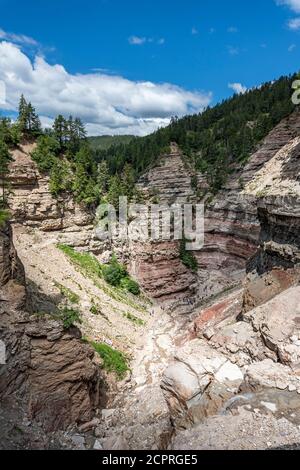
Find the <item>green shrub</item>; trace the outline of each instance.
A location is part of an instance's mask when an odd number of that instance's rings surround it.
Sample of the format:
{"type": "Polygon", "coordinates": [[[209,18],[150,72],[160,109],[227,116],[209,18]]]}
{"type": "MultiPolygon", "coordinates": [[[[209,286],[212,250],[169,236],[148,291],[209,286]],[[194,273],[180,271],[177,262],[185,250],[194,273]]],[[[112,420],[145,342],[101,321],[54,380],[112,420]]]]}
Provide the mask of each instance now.
{"type": "Polygon", "coordinates": [[[116,255],[112,255],[112,256],[111,260],[109,264],[105,266],[103,266],[103,276],[106,282],[111,285],[116,287],[120,286],[121,280],[127,276],[127,271],[125,267],[117,261],[116,255]]]}
{"type": "Polygon", "coordinates": [[[198,263],[195,257],[191,251],[187,251],[186,248],[186,241],[187,240],[183,239],[180,244],[180,259],[183,264],[194,272],[197,272],[198,268],[198,263]]]}
{"type": "Polygon", "coordinates": [[[125,290],[135,295],[140,295],[140,288],[137,282],[130,278],[127,271],[125,266],[124,266],[118,262],[116,257],[113,253],[110,263],[102,268],[104,278],[107,283],[115,287],[120,287],[125,290]]]}
{"type": "Polygon", "coordinates": [[[145,321],[137,317],[129,312],[125,312],[127,313],[123,313],[123,317],[126,318],[137,325],[141,326],[145,325],[145,321]]]}
{"type": "Polygon", "coordinates": [[[10,213],[6,210],[0,209],[0,228],[2,228],[9,219],[10,217],[10,213]]]}
{"type": "Polygon", "coordinates": [[[135,295],[139,295],[140,293],[140,288],[138,283],[132,279],[128,277],[126,277],[122,279],[120,284],[122,288],[135,295]]]}
{"type": "Polygon", "coordinates": [[[103,362],[103,368],[109,372],[114,372],[119,380],[122,380],[129,369],[128,364],[128,358],[121,352],[115,349],[104,343],[91,342],[92,345],[101,358],[103,362]]]}
{"type": "Polygon", "coordinates": [[[77,323],[81,324],[82,322],[80,315],[79,311],[78,310],[66,307],[59,310],[59,317],[62,321],[65,329],[68,329],[76,323],[77,323]]]}
{"type": "Polygon", "coordinates": [[[94,303],[92,303],[92,305],[90,309],[90,313],[92,313],[94,315],[99,315],[100,312],[101,314],[101,311],[100,306],[94,303]]]}
{"type": "Polygon", "coordinates": [[[57,161],[57,157],[59,150],[59,146],[57,141],[51,136],[44,135],[39,137],[37,142],[37,146],[31,154],[32,159],[36,162],[39,170],[43,173],[47,173],[50,171],[57,161]]]}

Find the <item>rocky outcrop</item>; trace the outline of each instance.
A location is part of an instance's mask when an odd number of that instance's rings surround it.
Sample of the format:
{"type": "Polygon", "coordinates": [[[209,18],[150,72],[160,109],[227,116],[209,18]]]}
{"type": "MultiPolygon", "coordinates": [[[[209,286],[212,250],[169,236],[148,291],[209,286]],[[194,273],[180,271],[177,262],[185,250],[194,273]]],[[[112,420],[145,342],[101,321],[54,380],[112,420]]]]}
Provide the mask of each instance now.
{"type": "Polygon", "coordinates": [[[74,327],[64,331],[62,323],[41,314],[30,314],[25,309],[26,292],[24,270],[18,258],[12,242],[11,229],[7,224],[0,232],[0,252],[1,256],[0,271],[1,284],[0,289],[0,338],[6,348],[6,359],[5,364],[0,365],[0,393],[1,399],[12,403],[21,401],[23,410],[28,417],[40,423],[48,431],[65,428],[71,424],[83,422],[90,420],[99,401],[100,391],[100,379],[98,366],[93,362],[94,352],[80,340],[81,334],[79,330],[74,327]]]}
{"type": "Polygon", "coordinates": [[[299,235],[300,223],[299,198],[284,195],[282,196],[270,196],[263,198],[258,201],[258,215],[261,225],[260,246],[256,254],[247,263],[247,274],[244,297],[244,311],[251,309],[271,299],[276,295],[294,285],[300,284],[300,240],[299,235]]]}
{"type": "Polygon", "coordinates": [[[20,223],[29,228],[35,228],[43,232],[51,232],[54,237],[59,241],[83,250],[87,250],[97,252],[102,245],[95,235],[93,224],[94,215],[85,208],[75,203],[71,195],[64,195],[57,198],[53,197],[49,189],[49,177],[44,175],[39,172],[36,165],[31,158],[30,154],[34,147],[34,144],[26,144],[18,148],[12,152],[13,161],[10,165],[10,173],[9,178],[12,189],[12,194],[9,201],[14,223],[20,223]]]}
{"type": "MultiPolygon", "coordinates": [[[[256,253],[259,244],[261,224],[260,220],[263,213],[263,206],[260,200],[264,194],[269,196],[283,194],[290,198],[290,208],[296,207],[292,199],[299,196],[299,184],[295,178],[290,179],[289,175],[299,173],[299,163],[296,157],[300,132],[300,113],[296,111],[280,123],[264,140],[257,151],[252,155],[244,168],[234,171],[225,186],[207,208],[205,222],[205,248],[195,254],[199,264],[199,281],[198,296],[200,300],[218,293],[231,286],[238,283],[244,278],[247,260],[256,253]],[[286,170],[292,166],[294,171],[286,170]]],[[[284,203],[278,196],[278,203],[276,207],[282,207],[286,225],[291,221],[284,214],[284,203]]],[[[275,230],[278,221],[280,227],[280,216],[276,222],[273,214],[273,230],[275,230]]],[[[273,203],[269,198],[266,204],[270,209],[273,203]]],[[[290,211],[290,217],[294,216],[290,211]]]]}
{"type": "Polygon", "coordinates": [[[235,394],[243,380],[243,375],[239,367],[231,362],[223,355],[208,347],[206,343],[195,340],[188,343],[175,354],[175,362],[170,365],[165,372],[161,386],[168,404],[173,424],[177,428],[185,428],[199,422],[209,415],[216,413],[223,403],[235,394]]]}
{"type": "MultiPolygon", "coordinates": [[[[196,275],[181,262],[179,254],[179,241],[161,239],[139,243],[130,241],[126,248],[130,271],[139,281],[149,296],[155,299],[160,303],[165,303],[169,306],[176,306],[177,312],[181,310],[186,313],[190,308],[186,300],[195,297],[196,287],[196,275]]],[[[192,184],[191,174],[183,162],[183,156],[177,145],[172,143],[169,153],[162,156],[157,166],[148,171],[139,181],[137,186],[149,203],[172,206],[172,204],[182,204],[196,202],[196,196],[192,184]]]]}
{"type": "Polygon", "coordinates": [[[21,308],[25,306],[26,302],[25,270],[18,256],[12,241],[12,230],[10,224],[4,224],[0,229],[0,293],[1,291],[0,302],[9,302],[10,305],[21,308]]]}

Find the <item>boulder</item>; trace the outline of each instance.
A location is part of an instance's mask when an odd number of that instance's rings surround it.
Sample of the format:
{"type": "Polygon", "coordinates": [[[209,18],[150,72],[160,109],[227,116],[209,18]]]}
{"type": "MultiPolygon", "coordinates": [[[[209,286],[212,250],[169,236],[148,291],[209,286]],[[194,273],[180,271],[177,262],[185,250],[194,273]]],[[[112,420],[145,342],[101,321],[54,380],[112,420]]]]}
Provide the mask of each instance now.
{"type": "Polygon", "coordinates": [[[186,427],[199,421],[209,413],[214,413],[221,407],[223,402],[236,393],[243,380],[243,374],[241,370],[237,365],[232,363],[226,356],[209,347],[204,341],[200,341],[196,339],[187,344],[176,353],[175,360],[167,369],[164,374],[161,385],[170,410],[173,423],[178,427],[186,427]],[[208,400],[210,403],[210,411],[207,406],[208,400]]]}

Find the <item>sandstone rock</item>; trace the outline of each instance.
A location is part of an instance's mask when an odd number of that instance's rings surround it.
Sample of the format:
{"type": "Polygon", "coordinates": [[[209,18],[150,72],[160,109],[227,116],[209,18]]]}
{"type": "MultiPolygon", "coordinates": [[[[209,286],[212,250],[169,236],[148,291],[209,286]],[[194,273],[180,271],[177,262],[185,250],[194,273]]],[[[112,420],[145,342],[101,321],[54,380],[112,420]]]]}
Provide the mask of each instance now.
{"type": "Polygon", "coordinates": [[[0,397],[8,399],[15,396],[22,400],[23,408],[27,412],[29,419],[40,422],[47,431],[51,431],[65,428],[71,424],[90,421],[93,416],[94,410],[99,400],[99,390],[100,378],[98,366],[93,362],[94,353],[92,349],[80,341],[77,329],[64,330],[62,324],[46,316],[29,315],[26,311],[20,309],[20,298],[25,308],[26,292],[24,270],[18,258],[12,243],[12,234],[10,228],[6,227],[0,231],[0,250],[2,246],[0,269],[0,277],[1,281],[0,294],[5,295],[6,301],[0,303],[0,338],[6,346],[6,364],[0,366],[0,397]]]}
{"type": "Polygon", "coordinates": [[[281,364],[275,363],[271,360],[265,360],[254,364],[253,364],[248,367],[245,377],[245,383],[242,388],[244,389],[259,390],[263,388],[273,388],[283,390],[298,390],[300,393],[300,377],[291,369],[281,364]]]}
{"type": "Polygon", "coordinates": [[[294,335],[298,336],[300,333],[300,287],[293,287],[283,292],[265,304],[256,308],[245,314],[245,319],[253,325],[254,330],[260,333],[266,345],[279,356],[281,362],[285,364],[298,364],[300,357],[300,347],[296,344],[290,344],[290,338],[294,335]]]}
{"type": "Polygon", "coordinates": [[[243,375],[240,369],[223,355],[207,346],[205,342],[197,340],[193,340],[182,348],[176,353],[175,362],[169,366],[164,375],[161,386],[168,404],[173,422],[176,426],[185,427],[200,420],[208,412],[207,407],[207,393],[213,405],[211,407],[213,414],[222,405],[223,401],[236,392],[243,380],[243,375]]]}
{"type": "Polygon", "coordinates": [[[123,435],[119,435],[119,436],[112,437],[104,440],[102,444],[104,450],[111,450],[120,451],[129,450],[128,444],[126,440],[124,439],[123,435]]]}

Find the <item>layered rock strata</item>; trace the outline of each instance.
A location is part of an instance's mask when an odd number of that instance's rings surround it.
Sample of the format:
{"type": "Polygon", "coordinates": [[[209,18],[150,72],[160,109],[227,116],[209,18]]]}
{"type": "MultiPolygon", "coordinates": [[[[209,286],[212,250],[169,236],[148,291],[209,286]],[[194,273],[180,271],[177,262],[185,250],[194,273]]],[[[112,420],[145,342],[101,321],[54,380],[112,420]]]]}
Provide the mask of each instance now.
{"type": "Polygon", "coordinates": [[[12,242],[11,228],[7,225],[0,229],[0,338],[6,350],[5,363],[0,365],[0,391],[1,399],[12,403],[20,401],[22,409],[29,419],[33,419],[41,424],[48,431],[65,428],[71,424],[83,422],[90,420],[99,401],[100,391],[100,380],[99,369],[93,359],[95,352],[80,340],[81,334],[77,328],[64,329],[62,323],[42,314],[31,314],[26,311],[26,288],[24,270],[18,258],[12,242]]]}

